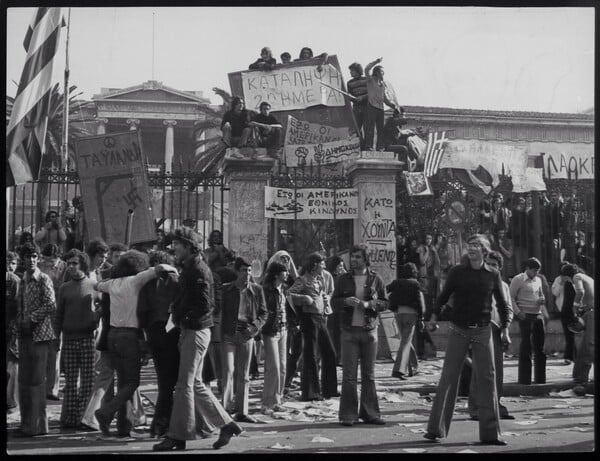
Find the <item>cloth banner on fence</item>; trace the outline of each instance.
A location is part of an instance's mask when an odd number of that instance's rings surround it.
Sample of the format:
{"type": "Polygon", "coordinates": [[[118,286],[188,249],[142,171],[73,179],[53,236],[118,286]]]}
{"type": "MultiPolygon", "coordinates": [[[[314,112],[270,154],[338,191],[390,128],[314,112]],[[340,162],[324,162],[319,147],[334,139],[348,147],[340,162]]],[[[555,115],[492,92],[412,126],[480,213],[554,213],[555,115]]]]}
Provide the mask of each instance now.
{"type": "Polygon", "coordinates": [[[548,178],[555,179],[594,179],[594,148],[590,147],[586,149],[576,150],[571,146],[565,151],[558,152],[548,146],[543,146],[542,152],[546,153],[543,157],[544,165],[544,169],[548,178]]]}
{"type": "Polygon", "coordinates": [[[337,189],[315,188],[308,188],[296,189],[265,186],[265,217],[281,219],[358,219],[358,190],[354,188],[337,189]]]}
{"type": "Polygon", "coordinates": [[[86,224],[90,238],[101,238],[108,242],[119,242],[126,243],[127,219],[129,210],[133,210],[130,244],[156,240],[155,228],[152,212],[151,191],[148,185],[145,156],[142,150],[140,133],[131,131],[124,133],[114,133],[76,139],[76,158],[82,198],[84,203],[86,224]]]}
{"type": "Polygon", "coordinates": [[[317,123],[313,123],[298,119],[292,115],[288,115],[288,121],[285,136],[285,145],[291,145],[314,144],[323,143],[341,140],[350,137],[350,129],[346,127],[337,128],[317,123]]]}
{"type": "Polygon", "coordinates": [[[318,105],[333,106],[345,106],[345,100],[343,95],[337,91],[320,84],[322,82],[334,88],[341,90],[342,82],[342,75],[336,68],[329,64],[322,66],[321,72],[317,71],[318,66],[282,67],[267,72],[259,71],[242,72],[241,76],[244,99],[248,108],[258,111],[261,102],[265,101],[269,103],[273,112],[279,111],[301,109],[318,105]]]}
{"type": "Polygon", "coordinates": [[[197,192],[193,192],[185,190],[164,191],[161,189],[153,189],[152,194],[152,203],[153,215],[155,219],[159,219],[163,218],[170,219],[193,219],[197,221],[210,220],[211,195],[210,191],[197,192]],[[164,199],[164,209],[163,206],[163,197],[164,199]]]}
{"type": "Polygon", "coordinates": [[[360,139],[355,136],[349,138],[323,143],[308,145],[285,145],[284,150],[285,162],[288,167],[294,167],[313,164],[328,164],[340,162],[360,157],[360,139]]]}
{"type": "Polygon", "coordinates": [[[480,165],[491,175],[493,188],[499,184],[499,176],[504,169],[504,174],[511,176],[523,176],[527,167],[528,152],[526,147],[500,143],[474,140],[452,140],[447,143],[444,154],[440,163],[439,168],[459,168],[469,170],[476,170],[480,165]]]}

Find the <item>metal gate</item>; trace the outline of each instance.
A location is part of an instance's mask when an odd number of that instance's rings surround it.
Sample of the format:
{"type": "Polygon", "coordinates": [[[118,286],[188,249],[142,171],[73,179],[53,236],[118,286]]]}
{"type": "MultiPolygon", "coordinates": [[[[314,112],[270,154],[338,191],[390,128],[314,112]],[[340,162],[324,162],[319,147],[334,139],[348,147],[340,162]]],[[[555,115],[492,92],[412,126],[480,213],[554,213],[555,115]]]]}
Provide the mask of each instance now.
{"type": "MultiPolygon", "coordinates": [[[[204,247],[210,231],[218,229],[227,237],[228,205],[228,191],[222,175],[211,176],[179,169],[173,172],[166,172],[163,167],[148,165],[148,175],[149,185],[153,192],[153,203],[156,231],[166,233],[184,223],[194,227],[204,236],[204,247]]],[[[16,247],[23,232],[29,232],[34,236],[44,223],[44,216],[49,210],[58,212],[64,227],[68,228],[72,222],[76,222],[80,212],[76,206],[81,194],[78,175],[74,169],[53,168],[42,171],[39,181],[7,188],[7,218],[8,244],[11,249],[16,247]]]]}
{"type": "MultiPolygon", "coordinates": [[[[324,252],[328,256],[341,253],[349,249],[353,241],[353,220],[346,219],[318,220],[292,219],[293,220],[270,219],[269,234],[269,255],[279,250],[287,250],[297,264],[302,264],[305,257],[309,254],[316,251],[324,252]]],[[[311,164],[303,167],[290,167],[279,165],[276,171],[271,176],[270,185],[274,187],[284,187],[293,189],[310,188],[318,188],[339,189],[352,187],[350,179],[345,176],[343,168],[311,164]],[[341,168],[341,172],[335,172],[341,168]]]]}

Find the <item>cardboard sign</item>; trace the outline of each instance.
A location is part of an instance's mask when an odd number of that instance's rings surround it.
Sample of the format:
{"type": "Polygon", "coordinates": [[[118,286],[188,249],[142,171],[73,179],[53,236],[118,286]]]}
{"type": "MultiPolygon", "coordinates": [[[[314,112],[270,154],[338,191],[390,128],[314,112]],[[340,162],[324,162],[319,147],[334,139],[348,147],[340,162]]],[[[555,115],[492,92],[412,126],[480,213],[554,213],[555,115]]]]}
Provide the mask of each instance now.
{"type": "Polygon", "coordinates": [[[299,145],[324,143],[341,140],[350,137],[350,128],[346,127],[337,128],[317,123],[313,123],[298,119],[292,115],[288,115],[288,121],[285,136],[285,145],[299,145]]]}
{"type": "Polygon", "coordinates": [[[292,167],[308,165],[328,164],[340,162],[354,158],[360,157],[360,139],[356,136],[345,139],[312,145],[284,145],[284,156],[287,167],[292,167]]]}
{"type": "Polygon", "coordinates": [[[322,66],[320,73],[317,66],[285,67],[277,68],[271,71],[254,71],[241,73],[243,95],[248,108],[258,111],[261,102],[265,101],[271,104],[271,111],[302,109],[317,105],[334,106],[345,106],[345,97],[339,92],[320,84],[321,82],[338,89],[342,90],[342,75],[336,68],[328,64],[322,66]]]}
{"type": "Polygon", "coordinates": [[[118,242],[125,243],[128,212],[133,209],[131,239],[130,244],[156,240],[156,235],[152,211],[151,192],[149,188],[146,169],[146,159],[142,149],[140,132],[129,131],[125,133],[113,133],[76,139],[77,166],[85,212],[85,218],[90,239],[100,237],[109,243],[118,242]]]}
{"type": "Polygon", "coordinates": [[[265,217],[281,219],[358,219],[358,190],[353,188],[341,189],[307,188],[299,189],[281,188],[265,186],[265,217]]]}

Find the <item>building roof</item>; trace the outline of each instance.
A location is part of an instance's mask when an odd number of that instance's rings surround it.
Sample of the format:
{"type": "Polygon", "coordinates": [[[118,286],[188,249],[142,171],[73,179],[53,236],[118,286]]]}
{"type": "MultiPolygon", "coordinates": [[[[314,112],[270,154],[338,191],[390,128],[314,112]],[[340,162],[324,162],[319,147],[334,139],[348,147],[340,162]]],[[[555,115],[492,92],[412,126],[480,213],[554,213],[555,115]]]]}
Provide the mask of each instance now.
{"type": "Polygon", "coordinates": [[[583,113],[565,113],[545,112],[523,111],[503,111],[472,109],[464,109],[440,107],[410,106],[404,106],[407,112],[415,114],[448,115],[453,115],[470,117],[477,116],[481,117],[502,118],[538,119],[553,120],[569,120],[587,122],[594,122],[594,116],[593,108],[583,113]]]}

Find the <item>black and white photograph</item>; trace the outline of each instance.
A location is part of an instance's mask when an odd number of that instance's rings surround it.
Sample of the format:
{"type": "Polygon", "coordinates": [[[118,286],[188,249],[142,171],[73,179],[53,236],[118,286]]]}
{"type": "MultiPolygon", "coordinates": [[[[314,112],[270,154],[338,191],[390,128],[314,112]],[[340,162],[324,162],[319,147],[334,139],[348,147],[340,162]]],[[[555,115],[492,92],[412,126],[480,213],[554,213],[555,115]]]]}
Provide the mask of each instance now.
{"type": "Polygon", "coordinates": [[[143,455],[170,452],[189,455],[224,454],[538,454],[595,453],[595,101],[597,85],[597,5],[590,1],[507,4],[350,4],[132,3],[39,2],[8,0],[1,7],[5,31],[6,146],[5,223],[6,452],[10,455],[143,455]]]}

